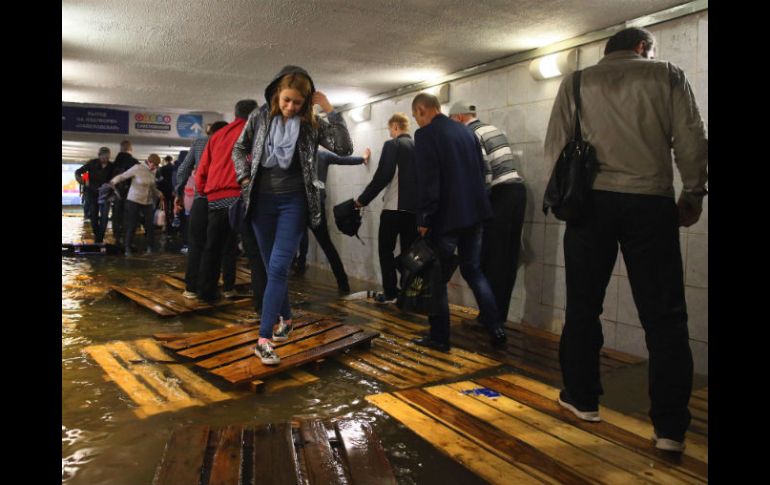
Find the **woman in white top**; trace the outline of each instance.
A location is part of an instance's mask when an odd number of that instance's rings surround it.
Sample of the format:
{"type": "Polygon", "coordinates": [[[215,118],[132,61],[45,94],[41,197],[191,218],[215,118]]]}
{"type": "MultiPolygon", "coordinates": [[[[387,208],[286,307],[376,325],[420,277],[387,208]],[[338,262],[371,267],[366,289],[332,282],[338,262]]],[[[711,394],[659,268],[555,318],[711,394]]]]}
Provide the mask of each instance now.
{"type": "Polygon", "coordinates": [[[154,172],[160,163],[160,157],[156,154],[150,154],[145,164],[139,164],[135,165],[125,172],[116,176],[109,182],[114,185],[125,180],[132,179],[126,202],[124,219],[126,224],[125,247],[125,256],[132,256],[131,244],[139,221],[139,216],[143,214],[143,222],[145,229],[147,245],[146,254],[152,254],[154,243],[154,231],[153,216],[156,198],[164,199],[163,195],[156,186],[156,178],[154,172]]]}

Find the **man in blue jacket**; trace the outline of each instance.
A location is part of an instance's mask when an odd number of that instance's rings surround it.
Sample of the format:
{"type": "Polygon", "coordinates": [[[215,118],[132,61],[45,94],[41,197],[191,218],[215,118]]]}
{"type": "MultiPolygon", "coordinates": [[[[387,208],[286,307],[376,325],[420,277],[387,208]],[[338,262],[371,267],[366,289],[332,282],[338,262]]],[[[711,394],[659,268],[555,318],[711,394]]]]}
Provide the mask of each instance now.
{"type": "Polygon", "coordinates": [[[484,163],[479,141],[467,127],[453,121],[441,113],[440,103],[436,97],[427,93],[420,93],[412,100],[412,114],[420,127],[415,134],[415,170],[417,185],[417,222],[419,234],[431,241],[441,261],[442,280],[434,286],[434,306],[429,317],[430,335],[414,340],[416,344],[444,351],[449,351],[449,314],[446,282],[449,278],[448,270],[455,248],[459,253],[461,274],[472,290],[477,301],[484,324],[489,331],[492,345],[496,347],[505,345],[506,337],[492,290],[480,267],[482,221],[492,217],[492,212],[484,184],[484,163]]]}

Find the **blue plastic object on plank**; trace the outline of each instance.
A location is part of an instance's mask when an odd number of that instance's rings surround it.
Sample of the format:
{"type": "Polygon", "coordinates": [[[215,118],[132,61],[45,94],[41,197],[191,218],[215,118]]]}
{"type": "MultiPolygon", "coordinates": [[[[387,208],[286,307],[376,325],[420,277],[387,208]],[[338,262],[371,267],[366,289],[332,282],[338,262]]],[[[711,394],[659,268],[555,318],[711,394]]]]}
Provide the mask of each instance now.
{"type": "Polygon", "coordinates": [[[491,398],[500,396],[500,393],[491,389],[487,388],[477,388],[463,391],[462,390],[462,394],[479,396],[480,395],[491,398]]]}

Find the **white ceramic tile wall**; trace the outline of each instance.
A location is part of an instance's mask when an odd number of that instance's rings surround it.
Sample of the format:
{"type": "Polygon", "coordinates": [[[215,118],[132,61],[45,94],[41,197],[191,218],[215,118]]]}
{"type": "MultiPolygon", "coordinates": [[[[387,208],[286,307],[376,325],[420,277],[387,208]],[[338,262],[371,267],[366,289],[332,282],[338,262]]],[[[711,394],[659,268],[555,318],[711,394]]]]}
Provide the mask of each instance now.
{"type": "Polygon", "coordinates": [[[690,340],[690,345],[694,363],[694,371],[699,374],[708,375],[708,344],[694,340],[690,340]]]}
{"type": "MultiPolygon", "coordinates": [[[[522,151],[521,172],[527,182],[527,203],[520,269],[508,317],[560,333],[563,322],[565,296],[562,240],[565,226],[551,215],[546,218],[541,211],[543,192],[554,161],[543,160],[543,141],[553,102],[562,79],[537,82],[530,77],[527,62],[450,83],[450,103],[444,106],[445,114],[451,104],[460,99],[478,104],[480,118],[497,126],[506,133],[513,149],[522,151]]],[[[708,11],[649,27],[657,40],[657,58],[675,63],[684,69],[693,89],[705,123],[708,119],[708,11]]],[[[683,228],[680,235],[685,273],[689,321],[696,372],[707,374],[708,366],[708,196],[701,220],[690,228],[683,228]]],[[[368,145],[372,150],[372,161],[368,167],[332,167],[328,182],[329,204],[338,203],[348,198],[359,195],[374,173],[382,145],[387,139],[386,121],[394,112],[401,111],[410,116],[412,135],[417,127],[410,115],[412,94],[372,104],[372,120],[358,124],[346,117],[357,155],[368,145]]],[[[605,298],[602,319],[606,346],[646,357],[643,334],[631,293],[624,262],[620,253],[605,298]]],[[[363,248],[357,240],[340,234],[330,224],[330,232],[350,273],[379,287],[380,277],[376,239],[382,200],[379,196],[369,207],[360,234],[367,244],[363,248]]],[[[602,58],[605,40],[579,47],[578,63],[581,69],[596,63],[602,58]]],[[[450,301],[476,306],[470,291],[457,272],[450,285],[450,301]]],[[[676,193],[682,189],[678,172],[674,169],[676,193]]],[[[315,258],[325,259],[321,252],[317,250],[315,258]]],[[[311,246],[317,244],[311,236],[311,246]]]]}
{"type": "Polygon", "coordinates": [[[647,359],[648,355],[646,346],[644,332],[641,327],[633,326],[618,322],[616,326],[615,339],[615,349],[642,357],[647,359]]]}
{"type": "Polygon", "coordinates": [[[609,321],[617,321],[618,309],[618,298],[619,276],[612,276],[606,289],[604,302],[603,303],[603,309],[601,317],[609,321]]]}
{"type": "Polygon", "coordinates": [[[687,259],[685,277],[686,285],[689,286],[703,288],[708,288],[708,235],[704,234],[688,234],[687,259]]]}
{"type": "Polygon", "coordinates": [[[701,342],[708,343],[708,290],[703,288],[685,287],[685,293],[687,306],[688,320],[688,326],[691,340],[696,340],[701,342]]]}
{"type": "Polygon", "coordinates": [[[601,318],[600,320],[601,322],[604,342],[604,346],[610,348],[616,348],[616,332],[618,324],[614,321],[601,318]]]}

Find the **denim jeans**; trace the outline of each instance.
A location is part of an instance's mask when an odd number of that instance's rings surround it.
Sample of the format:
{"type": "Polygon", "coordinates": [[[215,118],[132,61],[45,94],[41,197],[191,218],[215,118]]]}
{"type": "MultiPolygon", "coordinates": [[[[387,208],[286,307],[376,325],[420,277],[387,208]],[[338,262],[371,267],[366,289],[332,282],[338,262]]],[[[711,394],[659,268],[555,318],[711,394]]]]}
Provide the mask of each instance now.
{"type": "Polygon", "coordinates": [[[690,422],[688,406],[693,377],[693,363],[690,349],[679,235],[677,207],[672,197],[619,193],[593,190],[592,195],[592,210],[582,221],[567,223],[564,241],[567,298],[565,325],[562,332],[559,353],[564,385],[570,395],[581,404],[594,406],[603,392],[600,380],[600,355],[603,339],[600,317],[607,287],[617,256],[619,243],[625,262],[633,297],[645,335],[649,358],[649,393],[651,401],[650,417],[660,436],[681,441],[690,422]]]}
{"type": "Polygon", "coordinates": [[[480,310],[480,317],[485,319],[481,321],[490,331],[503,323],[497,318],[499,314],[493,293],[488,281],[481,271],[480,262],[482,238],[481,223],[467,228],[461,229],[438,235],[431,232],[429,236],[437,251],[441,262],[441,279],[434,278],[432,282],[436,310],[429,316],[431,339],[441,343],[449,343],[450,332],[449,321],[449,312],[446,282],[450,275],[445,274],[450,265],[451,258],[456,248],[460,259],[459,265],[462,276],[471,288],[480,310]]]}
{"type": "Polygon", "coordinates": [[[107,224],[109,220],[110,203],[99,203],[97,195],[89,193],[89,208],[90,212],[89,217],[94,235],[94,243],[102,243],[105,235],[107,224]]]}
{"type": "Polygon", "coordinates": [[[288,296],[288,277],[290,265],[299,245],[300,239],[307,223],[307,205],[304,192],[292,192],[280,194],[258,194],[256,207],[251,213],[251,223],[254,230],[262,257],[266,267],[267,279],[262,305],[260,338],[272,338],[272,330],[281,315],[286,319],[292,319],[288,296]]]}

